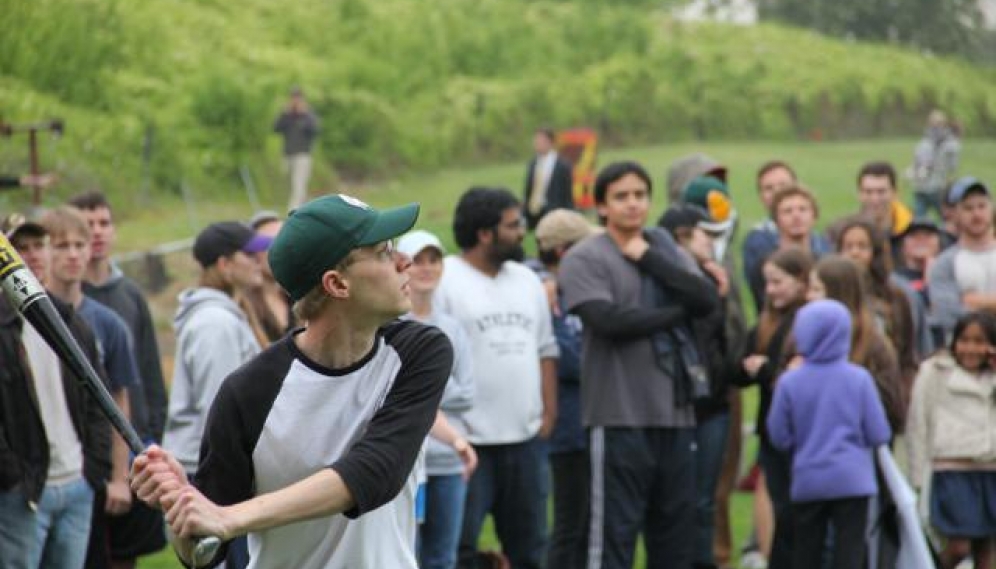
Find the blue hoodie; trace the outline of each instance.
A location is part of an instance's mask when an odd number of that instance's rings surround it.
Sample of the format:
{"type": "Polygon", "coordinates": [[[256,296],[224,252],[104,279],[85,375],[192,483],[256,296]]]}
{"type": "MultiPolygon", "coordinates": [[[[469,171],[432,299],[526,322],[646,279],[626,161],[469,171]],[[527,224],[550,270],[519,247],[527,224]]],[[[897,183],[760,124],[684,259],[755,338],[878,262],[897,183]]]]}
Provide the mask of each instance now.
{"type": "Polygon", "coordinates": [[[805,360],[801,366],[782,375],[777,384],[767,423],[770,440],[778,448],[792,453],[791,499],[794,503],[873,495],[877,493],[872,449],[889,441],[891,433],[872,378],[865,368],[847,362],[851,341],[850,313],[840,302],[822,299],[807,305],[797,313],[793,329],[797,350],[805,360]]]}

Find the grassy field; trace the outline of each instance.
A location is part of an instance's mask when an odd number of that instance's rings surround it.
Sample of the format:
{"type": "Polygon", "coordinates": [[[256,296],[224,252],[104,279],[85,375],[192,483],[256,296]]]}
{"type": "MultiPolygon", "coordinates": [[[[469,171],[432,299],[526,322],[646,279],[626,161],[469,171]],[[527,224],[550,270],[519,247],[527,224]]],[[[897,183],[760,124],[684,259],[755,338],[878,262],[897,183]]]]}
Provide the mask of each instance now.
{"type": "MultiPolygon", "coordinates": [[[[909,163],[915,140],[884,140],[877,141],[840,142],[758,143],[753,142],[642,147],[604,151],[600,158],[601,165],[623,157],[639,160],[651,171],[656,185],[654,219],[664,208],[664,173],[671,160],[695,151],[704,151],[729,166],[732,192],[744,229],[763,217],[754,191],[753,180],[757,166],[768,159],[785,159],[795,166],[802,180],[816,192],[821,202],[821,224],[856,209],[854,176],[863,162],[875,159],[891,160],[901,171],[909,163]]],[[[452,246],[450,223],[453,207],[460,193],[471,185],[504,185],[520,193],[525,159],[520,163],[510,163],[479,167],[446,169],[434,174],[384,182],[380,184],[351,188],[352,193],[378,206],[418,200],[424,206],[418,226],[438,233],[448,246],[452,246]]],[[[252,213],[247,200],[219,202],[202,199],[189,208],[180,200],[157,202],[140,213],[121,220],[120,235],[123,249],[144,249],[160,242],[190,237],[195,228],[210,221],[226,218],[246,218],[252,213]]],[[[180,259],[171,259],[170,265],[175,283],[168,291],[153,298],[154,312],[161,326],[160,337],[168,360],[172,344],[168,324],[175,306],[175,291],[194,280],[192,264],[180,259]]],[[[996,140],[967,140],[964,145],[961,171],[996,183],[996,140]]],[[[749,530],[750,495],[737,494],[732,502],[735,543],[741,543],[749,530]]],[[[141,560],[141,569],[171,569],[180,567],[169,551],[141,560]]],[[[272,188],[263,188],[261,194],[266,206],[278,209],[285,201],[284,193],[272,188]]],[[[755,407],[753,390],[745,392],[745,413],[752,418],[755,407]]],[[[489,525],[482,539],[482,546],[492,548],[497,545],[489,525]]],[[[748,437],[745,460],[753,456],[753,439],[748,437]]],[[[901,194],[905,201],[911,202],[909,191],[904,187],[901,194]]]]}

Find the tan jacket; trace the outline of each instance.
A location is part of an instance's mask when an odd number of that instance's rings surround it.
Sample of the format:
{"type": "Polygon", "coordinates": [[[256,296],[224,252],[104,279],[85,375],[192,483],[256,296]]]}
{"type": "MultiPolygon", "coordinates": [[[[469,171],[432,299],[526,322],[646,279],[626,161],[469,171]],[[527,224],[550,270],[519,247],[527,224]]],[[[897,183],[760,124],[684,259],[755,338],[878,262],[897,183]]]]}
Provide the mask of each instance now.
{"type": "Polygon", "coordinates": [[[996,462],[996,401],[993,396],[996,385],[996,374],[990,371],[977,376],[959,367],[948,353],[943,352],[923,362],[915,381],[908,423],[911,474],[914,485],[923,487],[930,475],[932,462],[939,459],[952,459],[969,460],[981,463],[996,462]]]}

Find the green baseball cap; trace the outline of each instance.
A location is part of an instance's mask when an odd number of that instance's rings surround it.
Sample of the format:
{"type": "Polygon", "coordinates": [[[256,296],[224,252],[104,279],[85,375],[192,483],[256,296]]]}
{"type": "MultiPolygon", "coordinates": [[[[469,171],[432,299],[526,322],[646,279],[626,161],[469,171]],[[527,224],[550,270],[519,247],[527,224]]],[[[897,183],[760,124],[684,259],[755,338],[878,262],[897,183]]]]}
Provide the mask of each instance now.
{"type": "Polygon", "coordinates": [[[341,194],[332,194],[315,199],[291,212],[269,249],[269,262],[275,279],[296,302],[319,283],[324,272],[336,266],[355,248],[372,245],[398,236],[408,231],[415,224],[420,206],[414,203],[396,208],[379,211],[356,198],[341,194]]]}

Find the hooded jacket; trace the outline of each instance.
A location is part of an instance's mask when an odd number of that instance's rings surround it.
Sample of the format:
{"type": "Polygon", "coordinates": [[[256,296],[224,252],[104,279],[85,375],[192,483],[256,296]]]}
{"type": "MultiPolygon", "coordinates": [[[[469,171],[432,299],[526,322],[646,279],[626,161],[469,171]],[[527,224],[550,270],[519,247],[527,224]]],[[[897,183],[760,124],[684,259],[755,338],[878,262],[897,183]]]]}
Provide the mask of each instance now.
{"type": "Polygon", "coordinates": [[[202,287],[184,291],[179,298],[180,304],[174,322],[176,337],[176,352],[163,447],[172,452],[188,472],[194,472],[197,466],[202,435],[208,412],[222,382],[229,374],[261,351],[245,315],[232,298],[220,290],[202,287]]]}
{"type": "Polygon", "coordinates": [[[770,440],[776,447],[792,453],[791,497],[794,503],[873,495],[877,493],[872,449],[889,441],[891,432],[871,375],[863,368],[848,362],[851,335],[850,314],[840,302],[822,299],[803,307],[796,316],[793,331],[798,352],[805,360],[801,366],[784,374],[778,381],[767,423],[770,440]]]}

